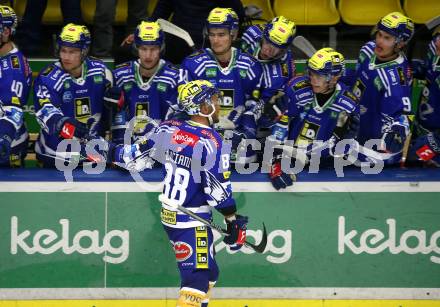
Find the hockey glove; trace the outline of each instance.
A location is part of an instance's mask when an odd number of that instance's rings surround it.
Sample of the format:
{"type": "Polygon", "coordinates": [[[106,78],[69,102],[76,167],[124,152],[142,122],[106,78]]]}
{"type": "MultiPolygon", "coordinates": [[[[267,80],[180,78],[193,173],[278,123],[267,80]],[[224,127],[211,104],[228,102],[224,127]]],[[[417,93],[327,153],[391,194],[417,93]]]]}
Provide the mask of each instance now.
{"type": "Polygon", "coordinates": [[[222,241],[229,245],[232,251],[238,250],[242,247],[246,240],[246,232],[248,220],[247,216],[236,215],[231,218],[225,219],[227,226],[227,234],[222,241]]]}
{"type": "Polygon", "coordinates": [[[56,127],[57,131],[60,136],[65,139],[71,139],[74,137],[80,138],[81,139],[87,136],[89,132],[87,125],[78,121],[75,119],[67,117],[63,117],[57,122],[56,127]]]}
{"type": "Polygon", "coordinates": [[[410,157],[415,155],[417,159],[426,162],[431,160],[436,156],[440,155],[440,135],[432,132],[427,133],[429,134],[418,137],[415,141],[411,149],[410,157]]]}
{"type": "Polygon", "coordinates": [[[287,97],[286,97],[284,92],[280,91],[278,91],[275,95],[271,97],[269,101],[264,105],[264,110],[263,112],[267,118],[268,118],[272,121],[277,121],[286,110],[287,106],[287,97]]]}
{"type": "Polygon", "coordinates": [[[120,111],[124,103],[124,96],[122,91],[117,87],[111,87],[105,92],[104,99],[103,97],[105,107],[106,107],[111,110],[115,113],[120,111]]]}
{"type": "Polygon", "coordinates": [[[280,190],[281,188],[285,188],[289,186],[293,185],[293,181],[292,177],[288,174],[282,172],[281,163],[282,151],[279,149],[275,149],[274,153],[275,157],[272,162],[271,169],[269,176],[272,184],[273,186],[276,190],[280,190]]]}
{"type": "Polygon", "coordinates": [[[383,147],[386,147],[385,151],[392,153],[396,153],[401,151],[407,135],[407,129],[405,126],[398,124],[393,124],[391,127],[390,131],[387,132],[383,135],[382,140],[383,147]]]}
{"type": "Polygon", "coordinates": [[[12,141],[10,137],[6,135],[0,137],[0,163],[5,163],[9,162],[9,158],[10,154],[11,146],[12,141]]]}

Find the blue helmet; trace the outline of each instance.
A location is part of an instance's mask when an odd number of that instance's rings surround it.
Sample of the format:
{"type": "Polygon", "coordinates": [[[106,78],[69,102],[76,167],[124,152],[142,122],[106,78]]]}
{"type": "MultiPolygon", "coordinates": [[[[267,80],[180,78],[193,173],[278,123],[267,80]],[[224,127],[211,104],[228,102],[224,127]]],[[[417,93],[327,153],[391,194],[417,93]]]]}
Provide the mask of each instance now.
{"type": "Polygon", "coordinates": [[[393,36],[397,38],[397,40],[402,42],[406,42],[410,40],[414,32],[414,24],[411,18],[408,17],[399,12],[392,12],[384,17],[379,21],[377,25],[377,29],[388,33],[393,36]]]}
{"type": "Polygon", "coordinates": [[[232,32],[233,31],[238,31],[239,25],[239,20],[237,15],[235,11],[231,8],[220,8],[218,7],[211,10],[207,19],[207,29],[216,28],[225,28],[232,32]]]}
{"type": "Polygon", "coordinates": [[[57,43],[58,49],[62,46],[68,47],[79,48],[85,54],[87,53],[91,43],[91,38],[90,33],[86,26],[82,25],[78,25],[70,23],[64,26],[60,34],[57,39],[57,43]]]}
{"type": "Polygon", "coordinates": [[[276,17],[270,22],[265,26],[263,34],[264,39],[269,42],[277,48],[284,49],[288,48],[291,44],[296,33],[296,27],[294,22],[288,19],[283,16],[276,17]]]}
{"type": "Polygon", "coordinates": [[[152,22],[142,21],[136,28],[134,35],[134,41],[136,46],[147,45],[156,45],[162,48],[164,45],[164,34],[158,22],[152,22]]]}
{"type": "Polygon", "coordinates": [[[212,104],[212,97],[216,94],[220,95],[220,91],[210,82],[206,80],[194,80],[182,85],[178,86],[178,100],[181,108],[189,115],[197,115],[200,111],[200,107],[202,103],[212,104]]]}
{"type": "Polygon", "coordinates": [[[11,7],[3,5],[0,5],[0,33],[3,33],[3,28],[7,28],[11,29],[11,34],[14,35],[16,30],[17,24],[17,16],[15,12],[11,7]]]}

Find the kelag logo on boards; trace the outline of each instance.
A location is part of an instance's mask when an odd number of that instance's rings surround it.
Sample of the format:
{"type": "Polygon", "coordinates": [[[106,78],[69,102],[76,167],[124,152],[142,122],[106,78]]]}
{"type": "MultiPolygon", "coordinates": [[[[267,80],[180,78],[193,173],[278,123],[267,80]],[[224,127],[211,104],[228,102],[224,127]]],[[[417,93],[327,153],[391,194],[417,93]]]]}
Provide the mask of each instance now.
{"type": "Polygon", "coordinates": [[[23,252],[30,255],[37,253],[45,255],[49,255],[59,251],[67,255],[75,253],[84,254],[104,254],[103,261],[114,264],[118,264],[126,261],[129,255],[129,230],[112,230],[106,233],[101,237],[99,230],[81,230],[74,234],[70,234],[69,228],[70,222],[68,219],[60,219],[58,223],[62,226],[57,229],[41,229],[34,233],[22,226],[19,230],[19,219],[15,216],[11,216],[11,243],[10,252],[14,255],[23,252]],[[113,245],[116,240],[118,244],[113,245]]]}
{"type": "MultiPolygon", "coordinates": [[[[292,230],[274,230],[268,233],[268,240],[266,248],[264,254],[267,261],[274,264],[280,264],[285,263],[291,259],[292,255],[292,230]],[[275,241],[277,242],[275,245],[275,241]]],[[[213,233],[214,237],[215,250],[217,254],[218,253],[225,248],[226,253],[233,254],[238,252],[246,254],[252,254],[256,252],[249,247],[244,246],[238,251],[231,251],[227,246],[222,240],[223,237],[218,232],[214,231],[213,233]]],[[[256,242],[260,242],[262,237],[262,230],[247,230],[246,233],[247,238],[253,238],[250,240],[252,243],[252,239],[256,242]]]]}
{"type": "Polygon", "coordinates": [[[391,254],[395,254],[404,253],[410,255],[421,254],[430,255],[430,261],[440,265],[440,247],[437,242],[440,238],[440,229],[430,235],[424,230],[420,229],[415,230],[409,229],[397,236],[397,223],[395,219],[390,218],[385,221],[388,226],[388,231],[383,232],[378,229],[368,229],[361,233],[356,230],[346,230],[346,218],[343,216],[339,216],[338,223],[338,250],[339,254],[345,254],[347,249],[355,254],[367,253],[368,254],[380,254],[388,251],[391,254]]]}

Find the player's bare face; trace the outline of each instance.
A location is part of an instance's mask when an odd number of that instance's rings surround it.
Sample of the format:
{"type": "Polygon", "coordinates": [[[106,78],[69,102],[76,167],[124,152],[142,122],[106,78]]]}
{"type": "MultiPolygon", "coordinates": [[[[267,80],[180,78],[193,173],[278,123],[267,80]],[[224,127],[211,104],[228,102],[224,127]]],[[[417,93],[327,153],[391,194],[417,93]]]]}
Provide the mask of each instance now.
{"type": "Polygon", "coordinates": [[[73,71],[80,69],[82,62],[82,58],[81,49],[77,48],[62,46],[60,49],[60,60],[63,67],[67,72],[72,73],[76,73],[73,71]]]}
{"type": "Polygon", "coordinates": [[[326,76],[318,74],[312,71],[309,71],[309,76],[312,89],[315,94],[324,94],[329,92],[330,88],[329,83],[327,80],[326,76]]]}
{"type": "Polygon", "coordinates": [[[436,53],[439,57],[440,55],[440,35],[438,35],[435,40],[434,42],[436,49],[436,53]]]}
{"type": "Polygon", "coordinates": [[[211,48],[216,55],[222,55],[227,53],[230,51],[232,44],[232,37],[228,29],[220,28],[212,28],[214,29],[209,29],[209,33],[208,34],[211,47],[211,48]]]}
{"type": "Polygon", "coordinates": [[[220,99],[219,95],[215,95],[212,97],[212,101],[214,108],[215,106],[215,111],[212,117],[214,123],[218,123],[219,121],[220,107],[220,103],[221,97],[220,99]]]}
{"type": "Polygon", "coordinates": [[[396,38],[388,33],[381,30],[379,30],[376,34],[376,46],[374,50],[376,57],[380,60],[384,61],[391,60],[396,57],[397,57],[397,54],[395,50],[396,46],[396,38]]]}
{"type": "Polygon", "coordinates": [[[160,46],[152,45],[142,45],[138,47],[139,58],[142,66],[142,67],[146,69],[151,69],[155,68],[158,63],[160,59],[160,46]]]}
{"type": "Polygon", "coordinates": [[[261,46],[261,49],[259,54],[259,58],[263,60],[270,60],[278,58],[283,52],[283,50],[275,46],[263,39],[261,46]]]}

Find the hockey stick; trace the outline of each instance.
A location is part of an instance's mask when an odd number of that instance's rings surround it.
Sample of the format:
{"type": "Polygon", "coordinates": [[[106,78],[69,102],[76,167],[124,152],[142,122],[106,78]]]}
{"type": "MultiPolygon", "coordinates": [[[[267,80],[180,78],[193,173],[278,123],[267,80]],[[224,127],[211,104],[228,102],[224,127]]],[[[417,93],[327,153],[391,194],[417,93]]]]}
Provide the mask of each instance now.
{"type": "MultiPolygon", "coordinates": [[[[168,199],[164,194],[160,194],[158,198],[160,202],[164,203],[167,205],[177,209],[193,218],[194,219],[213,229],[217,230],[219,232],[224,235],[228,235],[228,232],[220,226],[214,223],[204,219],[200,217],[196,214],[184,207],[180,205],[174,200],[168,199]]],[[[267,233],[266,228],[263,222],[263,233],[261,242],[257,245],[251,243],[245,240],[245,245],[251,248],[258,253],[264,253],[267,243],[267,233]]]]}
{"type": "Polygon", "coordinates": [[[300,50],[309,57],[311,57],[316,51],[315,47],[311,44],[309,40],[308,40],[304,37],[299,35],[295,37],[292,43],[293,45],[294,46],[300,50]]]}
{"type": "Polygon", "coordinates": [[[190,47],[195,50],[195,46],[194,42],[191,37],[187,31],[181,28],[166,20],[159,18],[158,21],[163,31],[164,31],[171,34],[176,36],[184,40],[188,45],[190,47]]]}

